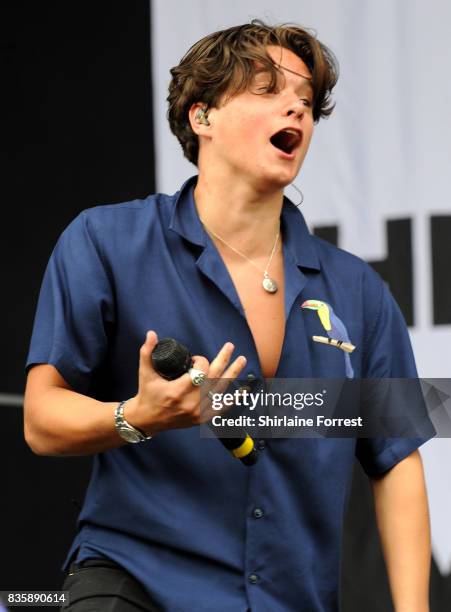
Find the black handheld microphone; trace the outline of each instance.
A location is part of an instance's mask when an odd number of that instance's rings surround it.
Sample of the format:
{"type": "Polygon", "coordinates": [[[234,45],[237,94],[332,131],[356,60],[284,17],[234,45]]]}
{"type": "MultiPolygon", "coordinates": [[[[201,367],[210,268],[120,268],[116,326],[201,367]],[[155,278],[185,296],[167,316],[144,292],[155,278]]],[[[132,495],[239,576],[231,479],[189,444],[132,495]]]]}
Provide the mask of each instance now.
{"type": "MultiPolygon", "coordinates": [[[[188,372],[192,365],[192,356],[187,347],[174,339],[170,338],[164,338],[157,343],[152,352],[151,358],[154,369],[164,378],[168,380],[173,380],[188,372]]],[[[218,437],[218,439],[233,456],[239,459],[245,465],[250,466],[255,464],[258,459],[258,452],[255,447],[253,439],[243,430],[238,430],[238,436],[233,438],[226,438],[218,437]]]]}

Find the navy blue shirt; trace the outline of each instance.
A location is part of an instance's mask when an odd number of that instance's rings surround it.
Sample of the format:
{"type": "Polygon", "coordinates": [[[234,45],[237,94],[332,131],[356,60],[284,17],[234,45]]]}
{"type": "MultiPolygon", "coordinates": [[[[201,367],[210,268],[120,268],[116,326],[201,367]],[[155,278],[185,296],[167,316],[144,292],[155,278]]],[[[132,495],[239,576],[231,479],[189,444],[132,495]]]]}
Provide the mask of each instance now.
{"type": "MultiPolygon", "coordinates": [[[[200,438],[198,427],[163,432],[143,444],[129,444],[95,456],[91,481],[79,520],[79,531],[67,559],[105,556],[122,565],[144,585],[157,603],[170,612],[187,611],[252,612],[337,611],[342,524],[355,456],[369,475],[382,474],[417,448],[425,439],[272,439],[259,442],[260,459],[253,468],[245,468],[214,439],[200,438]]],[[[263,378],[255,345],[235,288],[221,257],[199,221],[193,197],[194,176],[173,196],[159,194],[127,203],[95,207],[81,213],[62,234],[49,261],[41,290],[27,364],[52,363],[75,391],[106,401],[120,401],[136,394],[140,346],[151,328],[161,337],[175,337],[193,351],[212,359],[226,340],[236,344],[236,353],[248,357],[243,375],[263,378]]],[[[311,341],[313,335],[324,335],[319,317],[300,307],[307,299],[327,302],[344,324],[355,349],[350,358],[355,378],[416,377],[416,369],[403,317],[381,278],[365,262],[311,235],[300,212],[286,199],[282,214],[286,331],[276,378],[345,378],[346,369],[342,351],[311,341]]]]}

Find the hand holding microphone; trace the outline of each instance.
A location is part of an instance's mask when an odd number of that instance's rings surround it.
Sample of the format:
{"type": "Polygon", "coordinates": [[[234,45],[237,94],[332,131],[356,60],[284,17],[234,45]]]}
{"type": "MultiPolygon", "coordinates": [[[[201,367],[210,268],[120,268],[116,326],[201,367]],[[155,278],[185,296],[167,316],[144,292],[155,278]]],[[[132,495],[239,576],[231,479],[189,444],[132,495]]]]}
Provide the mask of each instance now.
{"type": "MultiPolygon", "coordinates": [[[[182,344],[171,338],[165,338],[158,342],[152,352],[151,356],[153,365],[156,371],[162,376],[168,380],[173,380],[188,373],[194,386],[201,386],[206,381],[207,377],[203,371],[193,367],[193,359],[188,349],[182,344]]],[[[233,456],[241,460],[243,464],[250,466],[256,463],[258,456],[253,440],[242,428],[235,432],[236,436],[232,438],[219,436],[217,431],[213,429],[218,439],[233,456]]],[[[213,392],[210,391],[208,396],[213,392]]]]}
{"type": "MultiPolygon", "coordinates": [[[[201,398],[200,389],[195,385],[188,371],[189,366],[180,377],[170,380],[163,378],[155,369],[152,362],[151,355],[158,342],[155,332],[149,331],[145,341],[140,350],[138,394],[124,404],[124,415],[128,422],[148,435],[153,435],[165,430],[190,427],[208,422],[215,413],[210,406],[200,411],[200,402],[201,398]]],[[[209,378],[215,379],[222,378],[232,380],[236,379],[247,363],[244,356],[240,356],[231,363],[229,363],[235,346],[228,341],[221,349],[211,363],[203,356],[193,356],[189,365],[193,368],[202,372],[209,378]]],[[[227,444],[231,443],[235,439],[227,439],[227,444]]]]}

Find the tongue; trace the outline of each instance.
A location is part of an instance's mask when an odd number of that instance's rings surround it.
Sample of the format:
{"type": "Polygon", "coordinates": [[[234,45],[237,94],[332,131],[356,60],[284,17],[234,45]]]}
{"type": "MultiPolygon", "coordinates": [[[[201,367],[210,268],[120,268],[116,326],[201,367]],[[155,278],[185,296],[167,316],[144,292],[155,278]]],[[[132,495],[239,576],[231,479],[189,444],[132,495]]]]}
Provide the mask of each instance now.
{"type": "Polygon", "coordinates": [[[271,137],[270,142],[277,148],[283,151],[288,154],[292,152],[296,145],[299,141],[299,136],[285,131],[280,131],[271,137]]]}

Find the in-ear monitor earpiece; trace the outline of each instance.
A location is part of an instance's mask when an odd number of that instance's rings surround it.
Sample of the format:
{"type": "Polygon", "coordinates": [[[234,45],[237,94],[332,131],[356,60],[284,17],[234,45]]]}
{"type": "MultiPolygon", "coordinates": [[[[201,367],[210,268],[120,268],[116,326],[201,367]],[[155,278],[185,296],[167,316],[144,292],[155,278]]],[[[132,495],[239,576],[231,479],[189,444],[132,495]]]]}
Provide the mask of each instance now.
{"type": "Polygon", "coordinates": [[[196,122],[200,124],[203,124],[209,126],[210,124],[207,114],[208,112],[207,106],[203,108],[199,108],[196,113],[195,118],[196,122]]]}

